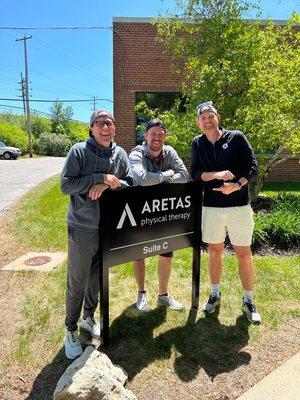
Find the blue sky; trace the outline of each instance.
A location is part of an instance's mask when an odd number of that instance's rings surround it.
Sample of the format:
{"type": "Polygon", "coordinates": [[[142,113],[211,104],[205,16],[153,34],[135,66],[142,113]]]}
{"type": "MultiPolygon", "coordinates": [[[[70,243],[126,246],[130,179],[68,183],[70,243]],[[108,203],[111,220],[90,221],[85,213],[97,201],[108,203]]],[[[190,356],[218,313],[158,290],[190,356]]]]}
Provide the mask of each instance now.
{"type": "MultiPolygon", "coordinates": [[[[22,103],[2,100],[3,98],[16,99],[20,97],[20,73],[24,74],[24,53],[23,42],[15,40],[29,34],[33,38],[28,40],[29,72],[32,99],[90,99],[94,96],[107,100],[97,101],[96,108],[106,108],[113,111],[113,82],[112,59],[112,31],[108,29],[94,30],[4,30],[0,29],[0,47],[1,51],[0,68],[0,111],[9,110],[8,106],[22,107],[22,103]]],[[[53,0],[49,1],[37,0],[0,0],[1,9],[0,20],[0,27],[22,27],[93,26],[112,27],[112,17],[152,17],[174,8],[175,0],[113,0],[109,1],[91,0],[80,1],[68,0],[53,0]]],[[[263,10],[263,19],[268,17],[281,20],[289,18],[293,10],[300,12],[300,0],[262,0],[263,10]]],[[[64,103],[72,106],[74,113],[73,118],[79,120],[87,122],[92,111],[93,106],[92,102],[78,103],[64,103]]],[[[50,103],[40,103],[32,102],[30,108],[49,113],[50,103]]],[[[22,112],[15,109],[10,109],[17,113],[22,112]]]]}

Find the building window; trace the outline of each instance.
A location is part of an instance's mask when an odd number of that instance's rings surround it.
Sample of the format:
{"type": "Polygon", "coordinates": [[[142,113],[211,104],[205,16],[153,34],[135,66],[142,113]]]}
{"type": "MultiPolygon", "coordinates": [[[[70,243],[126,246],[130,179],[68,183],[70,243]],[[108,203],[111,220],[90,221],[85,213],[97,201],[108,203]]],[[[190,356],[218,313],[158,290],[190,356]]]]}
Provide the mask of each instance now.
{"type": "Polygon", "coordinates": [[[163,112],[171,109],[179,99],[179,112],[185,112],[185,100],[180,92],[136,92],[136,98],[135,102],[136,110],[136,136],[135,138],[136,144],[141,144],[143,141],[143,137],[147,123],[151,119],[151,115],[157,116],[163,112]]]}

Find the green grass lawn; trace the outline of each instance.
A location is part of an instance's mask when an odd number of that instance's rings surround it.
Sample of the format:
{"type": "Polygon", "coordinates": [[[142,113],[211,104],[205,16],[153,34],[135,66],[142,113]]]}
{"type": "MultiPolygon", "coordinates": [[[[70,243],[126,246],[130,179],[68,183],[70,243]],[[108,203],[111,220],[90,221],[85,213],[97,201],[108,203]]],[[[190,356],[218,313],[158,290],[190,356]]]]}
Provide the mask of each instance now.
{"type": "Polygon", "coordinates": [[[296,194],[300,194],[300,182],[265,182],[262,189],[261,193],[268,196],[274,196],[278,194],[279,193],[285,193],[287,192],[296,194]]]}
{"type": "MultiPolygon", "coordinates": [[[[175,253],[169,292],[185,304],[186,310],[182,312],[168,311],[154,306],[157,292],[156,258],[149,258],[147,270],[147,284],[152,310],[147,315],[138,313],[132,306],[136,297],[136,287],[130,263],[110,268],[110,303],[111,345],[107,351],[113,361],[125,367],[131,377],[135,376],[140,370],[151,363],[151,373],[159,376],[161,367],[172,368],[175,359],[175,368],[179,376],[184,380],[189,380],[191,376],[200,366],[208,368],[212,364],[218,362],[225,367],[241,362],[240,350],[248,343],[255,343],[268,331],[299,316],[299,293],[300,257],[255,257],[256,275],[256,301],[262,314],[263,324],[259,326],[249,325],[241,312],[242,289],[237,274],[237,263],[235,257],[227,256],[224,260],[224,273],[222,283],[222,306],[219,314],[205,316],[200,310],[197,314],[190,310],[191,288],[191,271],[192,253],[191,249],[183,249],[175,253]]],[[[16,280],[20,280],[24,274],[30,274],[34,287],[26,289],[26,300],[22,307],[23,326],[13,338],[14,349],[6,362],[8,367],[15,363],[23,367],[42,367],[60,351],[64,329],[64,303],[66,272],[66,264],[45,275],[25,272],[15,274],[16,280]]],[[[60,193],[57,177],[41,185],[34,191],[24,198],[10,226],[10,230],[22,247],[27,247],[31,250],[66,250],[66,227],[65,220],[68,198],[60,193]]],[[[201,273],[201,304],[209,295],[209,286],[207,268],[207,254],[202,256],[201,273]]]]}

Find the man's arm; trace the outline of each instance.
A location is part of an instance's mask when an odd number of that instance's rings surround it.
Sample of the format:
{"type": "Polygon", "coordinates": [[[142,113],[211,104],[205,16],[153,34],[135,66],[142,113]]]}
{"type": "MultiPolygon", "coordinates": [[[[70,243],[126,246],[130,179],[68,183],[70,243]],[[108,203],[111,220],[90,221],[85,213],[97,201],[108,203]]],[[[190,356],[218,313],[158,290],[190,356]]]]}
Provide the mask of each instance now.
{"type": "Polygon", "coordinates": [[[151,172],[147,171],[143,163],[143,157],[141,153],[133,151],[130,155],[129,158],[131,166],[133,177],[136,184],[142,186],[149,186],[158,184],[167,181],[170,177],[174,175],[174,171],[171,170],[162,172],[151,172]]]}
{"type": "Polygon", "coordinates": [[[198,181],[201,180],[201,175],[205,172],[205,168],[200,157],[198,147],[198,137],[197,137],[193,139],[191,147],[191,158],[190,156],[191,164],[191,176],[194,181],[198,181]]]}
{"type": "Polygon", "coordinates": [[[232,172],[228,170],[220,171],[207,171],[203,163],[201,155],[199,149],[199,139],[195,138],[192,143],[191,150],[191,175],[193,180],[197,181],[201,180],[207,182],[213,180],[219,180],[228,181],[233,180],[235,176],[232,172]]]}
{"type": "Polygon", "coordinates": [[[126,152],[120,149],[120,154],[118,158],[117,156],[116,162],[119,163],[120,175],[118,179],[115,175],[107,174],[103,174],[105,178],[104,183],[98,183],[92,186],[89,192],[89,196],[92,200],[96,200],[100,198],[105,190],[109,188],[114,189],[127,187],[133,185],[133,179],[130,164],[126,152]],[[106,182],[114,178],[120,183],[116,186],[110,185],[106,182]]]}
{"type": "Polygon", "coordinates": [[[221,171],[215,172],[217,171],[211,172],[203,172],[200,177],[204,182],[213,180],[217,179],[218,180],[229,181],[233,179],[234,179],[235,176],[231,171],[227,170],[223,170],[225,171],[221,171]]]}
{"type": "Polygon", "coordinates": [[[239,156],[241,160],[241,167],[232,170],[238,180],[235,182],[225,182],[221,187],[212,189],[215,191],[218,191],[226,195],[230,194],[236,191],[241,190],[243,186],[247,185],[251,177],[256,175],[258,171],[258,165],[252,149],[250,144],[243,133],[239,131],[238,141],[239,139],[239,156]]]}
{"type": "Polygon", "coordinates": [[[122,165],[122,169],[121,173],[119,177],[120,184],[120,188],[126,187],[134,185],[134,181],[130,163],[129,159],[125,151],[122,148],[119,161],[122,165]]]}
{"type": "Polygon", "coordinates": [[[245,135],[241,132],[239,132],[237,137],[238,143],[239,153],[239,157],[241,161],[241,166],[232,170],[232,171],[238,179],[244,177],[248,182],[250,178],[258,174],[258,166],[257,161],[251,146],[245,135]]]}
{"type": "Polygon", "coordinates": [[[61,192],[67,195],[84,194],[88,194],[91,187],[97,183],[104,182],[104,174],[100,173],[94,173],[86,176],[82,176],[82,162],[79,149],[72,147],[68,154],[62,171],[61,178],[61,192]]]}
{"type": "Polygon", "coordinates": [[[167,181],[171,183],[185,183],[188,181],[189,175],[187,169],[182,160],[178,155],[175,149],[172,148],[171,150],[170,169],[174,171],[174,175],[170,177],[167,181]]]}

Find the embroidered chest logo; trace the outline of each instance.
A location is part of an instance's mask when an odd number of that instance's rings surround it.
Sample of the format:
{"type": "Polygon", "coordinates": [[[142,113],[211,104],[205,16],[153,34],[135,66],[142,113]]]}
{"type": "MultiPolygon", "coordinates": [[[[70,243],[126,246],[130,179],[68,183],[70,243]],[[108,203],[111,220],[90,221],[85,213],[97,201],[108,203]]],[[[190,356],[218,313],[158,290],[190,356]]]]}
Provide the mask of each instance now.
{"type": "Polygon", "coordinates": [[[228,148],[228,144],[226,143],[225,142],[222,146],[222,147],[224,150],[228,148]]]}

